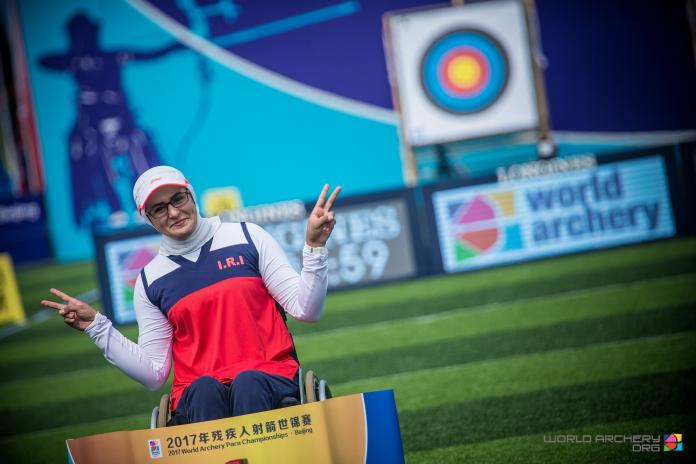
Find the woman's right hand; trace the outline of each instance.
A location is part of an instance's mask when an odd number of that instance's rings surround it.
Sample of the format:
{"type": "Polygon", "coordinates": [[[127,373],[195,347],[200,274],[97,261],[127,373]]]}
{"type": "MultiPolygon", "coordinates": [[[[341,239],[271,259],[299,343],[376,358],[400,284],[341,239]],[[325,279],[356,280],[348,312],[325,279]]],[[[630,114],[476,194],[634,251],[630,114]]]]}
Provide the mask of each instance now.
{"type": "Polygon", "coordinates": [[[96,317],[97,311],[87,304],[55,288],[51,288],[50,292],[64,301],[64,303],[59,303],[48,300],[42,300],[41,304],[49,308],[56,309],[60,315],[64,318],[64,322],[77,330],[84,331],[96,317]]]}

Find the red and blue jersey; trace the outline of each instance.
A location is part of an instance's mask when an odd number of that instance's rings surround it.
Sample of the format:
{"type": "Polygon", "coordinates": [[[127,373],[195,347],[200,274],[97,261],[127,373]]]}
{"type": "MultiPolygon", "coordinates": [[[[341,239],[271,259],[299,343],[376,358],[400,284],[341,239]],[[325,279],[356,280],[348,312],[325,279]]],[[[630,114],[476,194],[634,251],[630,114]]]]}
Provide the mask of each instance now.
{"type": "Polygon", "coordinates": [[[286,326],[283,314],[264,283],[259,267],[259,254],[245,223],[224,225],[201,249],[195,262],[180,256],[157,256],[140,274],[148,300],[163,313],[172,326],[172,352],[174,376],[170,409],[175,410],[184,389],[199,377],[208,375],[224,383],[230,383],[240,371],[252,369],[292,379],[299,368],[292,338],[286,326]],[[231,234],[224,232],[233,227],[242,229],[231,234]],[[148,282],[148,276],[155,278],[148,282]],[[162,260],[170,260],[164,265],[162,260]]]}

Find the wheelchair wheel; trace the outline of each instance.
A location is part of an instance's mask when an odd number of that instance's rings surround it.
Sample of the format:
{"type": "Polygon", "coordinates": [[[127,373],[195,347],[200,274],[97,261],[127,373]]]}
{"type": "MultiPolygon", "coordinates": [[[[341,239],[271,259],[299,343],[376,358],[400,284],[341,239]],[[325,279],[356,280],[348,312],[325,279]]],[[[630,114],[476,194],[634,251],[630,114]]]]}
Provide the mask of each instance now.
{"type": "Polygon", "coordinates": [[[324,401],[324,400],[332,398],[332,394],[326,381],[322,379],[322,380],[319,381],[318,389],[319,401],[324,401]]]}
{"type": "Polygon", "coordinates": [[[169,412],[170,394],[164,394],[161,398],[159,405],[159,409],[157,417],[157,428],[166,427],[167,422],[169,418],[169,412]]]}
{"type": "Polygon", "coordinates": [[[304,380],[305,398],[305,402],[308,403],[317,401],[316,389],[317,387],[317,380],[312,370],[308,370],[305,374],[304,380]]]}

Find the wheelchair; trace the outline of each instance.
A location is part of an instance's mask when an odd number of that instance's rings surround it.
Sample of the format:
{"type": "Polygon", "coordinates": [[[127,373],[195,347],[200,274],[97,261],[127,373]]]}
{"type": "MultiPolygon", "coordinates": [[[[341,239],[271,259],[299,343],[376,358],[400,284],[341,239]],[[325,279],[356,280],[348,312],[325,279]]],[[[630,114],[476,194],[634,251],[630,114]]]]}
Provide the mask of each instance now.
{"type": "MultiPolygon", "coordinates": [[[[299,378],[300,401],[293,397],[286,397],[281,400],[277,409],[287,407],[319,401],[323,401],[332,397],[330,389],[326,381],[318,377],[313,370],[309,370],[304,374],[300,366],[298,378],[299,378]]],[[[166,427],[171,417],[169,408],[170,398],[170,394],[167,393],[162,396],[158,405],[153,408],[151,415],[150,429],[166,427]]]]}

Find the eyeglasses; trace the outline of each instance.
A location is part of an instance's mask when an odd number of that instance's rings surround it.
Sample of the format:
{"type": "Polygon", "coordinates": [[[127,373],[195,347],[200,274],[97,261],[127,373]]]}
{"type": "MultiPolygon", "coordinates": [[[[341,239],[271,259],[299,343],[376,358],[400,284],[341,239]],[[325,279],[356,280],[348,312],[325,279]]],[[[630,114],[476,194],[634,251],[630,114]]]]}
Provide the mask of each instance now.
{"type": "Polygon", "coordinates": [[[184,206],[188,203],[190,196],[190,192],[186,191],[182,191],[175,194],[170,198],[169,202],[158,203],[148,210],[146,210],[146,214],[150,217],[156,219],[161,219],[168,214],[168,208],[170,204],[175,208],[180,208],[184,206]]]}

